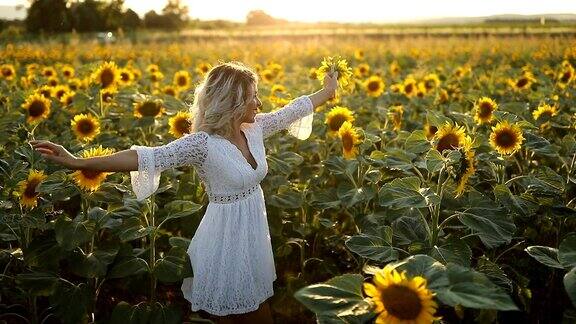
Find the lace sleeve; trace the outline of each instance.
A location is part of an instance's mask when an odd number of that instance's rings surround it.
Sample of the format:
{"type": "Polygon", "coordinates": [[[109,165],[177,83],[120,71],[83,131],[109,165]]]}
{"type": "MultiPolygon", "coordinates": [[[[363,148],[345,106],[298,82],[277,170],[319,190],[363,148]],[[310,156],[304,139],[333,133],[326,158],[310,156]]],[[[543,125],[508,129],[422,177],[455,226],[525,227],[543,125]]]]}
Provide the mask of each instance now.
{"type": "Polygon", "coordinates": [[[136,199],[140,201],[148,197],[158,189],[160,176],[161,172],[167,169],[185,165],[192,165],[197,168],[202,168],[207,156],[208,149],[207,144],[208,133],[201,131],[186,135],[165,145],[153,147],[134,145],[129,148],[137,151],[138,159],[138,171],[130,171],[132,188],[136,195],[136,199]]]}
{"type": "Polygon", "coordinates": [[[288,129],[288,133],[300,139],[307,139],[311,133],[314,108],[312,102],[308,96],[302,96],[295,99],[281,109],[272,112],[255,114],[255,122],[259,124],[262,129],[264,139],[283,129],[288,129]]]}

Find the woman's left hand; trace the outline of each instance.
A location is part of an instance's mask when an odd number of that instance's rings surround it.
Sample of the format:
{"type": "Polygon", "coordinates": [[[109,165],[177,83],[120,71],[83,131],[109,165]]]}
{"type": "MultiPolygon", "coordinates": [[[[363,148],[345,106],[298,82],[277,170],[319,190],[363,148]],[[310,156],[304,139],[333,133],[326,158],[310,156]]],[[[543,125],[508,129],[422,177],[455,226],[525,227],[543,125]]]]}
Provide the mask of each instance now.
{"type": "Polygon", "coordinates": [[[338,72],[336,71],[331,70],[330,72],[326,73],[326,74],[323,81],[323,89],[328,93],[330,98],[334,98],[336,90],[338,87],[338,72]]]}

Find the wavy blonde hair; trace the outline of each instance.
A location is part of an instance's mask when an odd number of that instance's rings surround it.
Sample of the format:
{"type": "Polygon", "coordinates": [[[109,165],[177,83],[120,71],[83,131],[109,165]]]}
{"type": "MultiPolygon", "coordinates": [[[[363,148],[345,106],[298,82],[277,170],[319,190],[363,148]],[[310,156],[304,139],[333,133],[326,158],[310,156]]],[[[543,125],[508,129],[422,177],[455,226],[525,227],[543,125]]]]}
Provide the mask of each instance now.
{"type": "Polygon", "coordinates": [[[233,62],[222,63],[212,68],[207,74],[205,78],[196,88],[194,92],[194,99],[190,111],[192,115],[192,132],[204,131],[210,134],[217,134],[226,138],[232,138],[232,125],[236,122],[244,119],[246,111],[245,107],[252,98],[248,98],[249,90],[252,85],[257,86],[258,76],[255,72],[240,62],[232,61],[233,62]]]}

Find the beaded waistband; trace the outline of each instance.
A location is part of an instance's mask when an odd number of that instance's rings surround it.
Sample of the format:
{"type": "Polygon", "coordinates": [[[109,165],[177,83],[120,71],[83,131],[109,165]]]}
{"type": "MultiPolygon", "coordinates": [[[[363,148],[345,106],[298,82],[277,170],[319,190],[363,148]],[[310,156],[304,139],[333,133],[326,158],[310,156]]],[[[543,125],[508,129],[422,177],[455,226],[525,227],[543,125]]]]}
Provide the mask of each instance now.
{"type": "Polygon", "coordinates": [[[259,185],[257,185],[253,187],[241,192],[235,194],[227,195],[216,195],[211,193],[207,193],[208,195],[209,201],[213,203],[219,203],[221,204],[232,203],[246,198],[259,188],[259,185]]]}

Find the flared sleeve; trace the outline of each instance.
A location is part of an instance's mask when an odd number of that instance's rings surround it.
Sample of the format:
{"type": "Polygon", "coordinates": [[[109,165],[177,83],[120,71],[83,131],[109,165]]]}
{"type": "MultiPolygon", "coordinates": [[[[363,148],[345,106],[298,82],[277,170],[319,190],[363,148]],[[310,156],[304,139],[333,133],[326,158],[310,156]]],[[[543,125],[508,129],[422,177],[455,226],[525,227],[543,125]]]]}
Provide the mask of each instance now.
{"type": "Polygon", "coordinates": [[[287,129],[290,135],[294,136],[302,140],[306,139],[311,135],[314,108],[311,100],[307,95],[296,98],[281,109],[272,112],[255,114],[255,122],[261,127],[264,139],[283,129],[287,129]]]}
{"type": "Polygon", "coordinates": [[[202,168],[207,157],[208,148],[207,145],[208,133],[201,131],[185,135],[165,145],[152,147],[133,145],[129,148],[136,151],[138,156],[138,171],[130,171],[132,188],[138,201],[142,201],[151,195],[158,189],[161,172],[167,169],[187,165],[191,165],[197,168],[202,168]]]}

